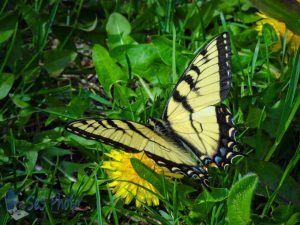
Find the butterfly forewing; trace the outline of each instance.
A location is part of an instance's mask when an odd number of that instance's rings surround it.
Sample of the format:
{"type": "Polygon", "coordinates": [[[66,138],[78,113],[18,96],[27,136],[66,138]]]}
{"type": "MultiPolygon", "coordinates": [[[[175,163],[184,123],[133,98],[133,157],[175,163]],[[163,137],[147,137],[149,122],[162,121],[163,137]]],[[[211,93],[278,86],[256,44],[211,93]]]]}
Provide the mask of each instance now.
{"type": "Polygon", "coordinates": [[[200,51],[188,67],[176,85],[168,101],[163,114],[163,119],[171,121],[180,117],[187,117],[187,112],[190,113],[197,112],[206,107],[220,102],[227,96],[230,86],[231,76],[230,41],[228,33],[223,33],[212,40],[200,51]]]}
{"type": "MultiPolygon", "coordinates": [[[[163,118],[167,123],[172,133],[203,161],[207,159],[217,162],[217,166],[222,166],[224,156],[215,160],[215,157],[220,155],[221,142],[229,142],[235,144],[234,137],[235,129],[232,123],[232,117],[228,110],[220,111],[218,107],[213,105],[222,101],[227,95],[230,87],[231,75],[231,55],[229,33],[223,33],[212,40],[200,51],[188,67],[176,85],[168,101],[163,114],[163,118]],[[220,120],[223,112],[227,115],[227,120],[220,120]]],[[[233,147],[225,151],[225,156],[228,151],[232,151],[233,147]]]]}
{"type": "Polygon", "coordinates": [[[66,129],[71,132],[84,137],[102,142],[124,150],[134,152],[144,151],[148,152],[152,155],[156,155],[166,160],[172,161],[178,164],[184,164],[188,166],[196,166],[197,164],[196,160],[191,156],[190,152],[175,144],[172,140],[167,137],[162,136],[153,131],[152,127],[129,121],[120,120],[102,119],[96,120],[93,119],[89,120],[79,120],[71,123],[66,126],[66,129]]]}

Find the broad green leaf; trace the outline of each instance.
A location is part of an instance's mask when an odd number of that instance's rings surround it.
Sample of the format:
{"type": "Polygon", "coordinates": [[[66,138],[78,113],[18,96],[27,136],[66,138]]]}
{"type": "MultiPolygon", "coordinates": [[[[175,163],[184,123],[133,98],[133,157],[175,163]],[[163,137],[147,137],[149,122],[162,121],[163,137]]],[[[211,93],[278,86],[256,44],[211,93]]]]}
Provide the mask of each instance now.
{"type": "Polygon", "coordinates": [[[65,176],[60,177],[60,182],[62,189],[66,194],[71,195],[73,194],[77,196],[90,195],[94,195],[96,190],[95,183],[95,181],[93,177],[89,176],[81,169],[78,172],[78,176],[76,182],[73,182],[65,176]]]}
{"type": "Polygon", "coordinates": [[[112,13],[108,19],[108,21],[106,25],[106,30],[108,34],[108,39],[110,48],[114,48],[120,45],[131,44],[135,42],[129,35],[131,31],[131,26],[128,20],[122,15],[118,13],[112,13]]]}
{"type": "Polygon", "coordinates": [[[9,92],[11,89],[14,82],[14,75],[9,73],[2,73],[4,74],[0,74],[0,100],[6,97],[9,92]]]}
{"type": "Polygon", "coordinates": [[[74,97],[73,98],[67,108],[68,112],[71,116],[75,118],[79,118],[85,111],[88,108],[90,101],[85,100],[82,96],[79,95],[74,97]]]}
{"type": "Polygon", "coordinates": [[[65,172],[70,175],[72,175],[78,172],[82,172],[86,169],[91,167],[96,164],[92,163],[78,163],[66,161],[62,161],[61,166],[61,167],[64,171],[65,172]]]}
{"type": "Polygon", "coordinates": [[[290,217],[286,223],[286,225],[292,225],[299,224],[300,222],[300,212],[297,212],[295,213],[290,217]]]}
{"type": "Polygon", "coordinates": [[[243,178],[233,185],[229,192],[227,203],[228,212],[227,217],[228,215],[228,221],[230,225],[238,225],[249,224],[251,220],[250,218],[251,210],[251,203],[254,192],[256,186],[258,181],[258,177],[254,174],[250,174],[243,177],[243,178]]]}
{"type": "Polygon", "coordinates": [[[177,186],[177,199],[179,200],[183,207],[185,206],[189,207],[192,203],[193,204],[194,201],[195,200],[190,198],[190,194],[194,193],[198,193],[199,189],[195,187],[187,184],[181,183],[178,182],[176,188],[177,186]]]}
{"type": "Polygon", "coordinates": [[[262,128],[266,131],[267,131],[270,136],[270,137],[275,138],[277,134],[277,132],[276,132],[278,129],[282,112],[284,108],[284,101],[282,100],[280,100],[277,102],[271,107],[270,108],[267,113],[267,116],[262,125],[262,128]]]}
{"type": "Polygon", "coordinates": [[[208,219],[208,215],[209,215],[212,209],[216,204],[217,203],[211,202],[206,202],[208,203],[193,204],[192,207],[190,207],[189,217],[195,221],[200,220],[204,220],[208,219]]]}
{"type": "MultiPolygon", "coordinates": [[[[164,37],[156,36],[157,37],[153,37],[153,43],[156,48],[159,55],[161,59],[166,65],[171,66],[172,64],[173,45],[172,41],[164,37]]],[[[192,59],[193,55],[191,53],[190,57],[183,55],[182,52],[186,50],[181,46],[180,45],[176,45],[175,53],[176,65],[177,66],[179,75],[184,71],[188,64],[187,63],[192,59]]]]}
{"type": "Polygon", "coordinates": [[[135,44],[134,38],[133,40],[129,35],[122,37],[124,36],[114,35],[109,35],[108,38],[108,45],[110,49],[113,49],[119,46],[134,44],[135,44]]]}
{"type": "Polygon", "coordinates": [[[191,211],[188,216],[194,219],[207,219],[207,215],[209,215],[212,209],[216,204],[216,203],[224,201],[228,196],[228,189],[224,188],[212,188],[211,191],[204,190],[199,196],[196,202],[196,205],[195,202],[191,208],[191,211]]]}
{"type": "Polygon", "coordinates": [[[9,189],[13,188],[13,185],[10,183],[4,183],[0,188],[0,200],[5,197],[6,194],[9,189]]]}
{"type": "Polygon", "coordinates": [[[62,117],[69,116],[67,108],[65,103],[50,95],[51,96],[47,96],[46,100],[47,104],[47,107],[39,110],[41,111],[49,114],[49,116],[45,122],[46,127],[47,126],[53,121],[58,118],[62,117]]]}
{"type": "MultiPolygon", "coordinates": [[[[47,142],[49,140],[59,141],[60,140],[64,137],[62,137],[62,132],[64,131],[63,127],[56,127],[53,129],[48,129],[43,131],[37,132],[34,135],[34,142],[36,143],[43,142],[47,142]]],[[[54,147],[52,152],[53,154],[57,152],[57,147],[54,147]]],[[[50,148],[46,149],[49,150],[50,150],[50,148]]],[[[63,151],[62,149],[61,151],[63,151]]]]}
{"type": "Polygon", "coordinates": [[[283,205],[280,205],[273,210],[272,211],[272,215],[276,221],[280,221],[284,223],[284,222],[288,221],[288,220],[293,214],[295,210],[298,210],[293,206],[291,204],[287,205],[281,204],[283,205]]]}
{"type": "Polygon", "coordinates": [[[95,30],[96,27],[98,23],[98,20],[96,16],[95,19],[91,21],[88,21],[84,23],[78,23],[76,27],[77,27],[77,29],[88,32],[90,32],[94,30],[95,30]]]}
{"type": "MultiPolygon", "coordinates": [[[[257,159],[246,158],[248,159],[244,159],[247,163],[247,167],[248,167],[247,171],[251,171],[255,172],[258,176],[260,181],[256,192],[266,197],[269,197],[267,190],[275,190],[283,174],[281,167],[271,162],[262,161],[257,159]]],[[[285,181],[279,191],[278,195],[278,199],[282,201],[290,202],[293,204],[300,204],[300,184],[295,181],[291,176],[287,176],[285,181]]]]}
{"type": "Polygon", "coordinates": [[[124,85],[121,85],[117,83],[114,86],[114,98],[118,105],[124,106],[126,107],[130,104],[130,100],[132,97],[136,97],[136,95],[133,90],[129,88],[124,85]]]}
{"type": "Polygon", "coordinates": [[[15,94],[11,97],[13,102],[17,107],[24,108],[28,107],[30,106],[29,102],[31,99],[32,98],[26,95],[15,94]]]}
{"type": "Polygon", "coordinates": [[[248,115],[246,121],[246,126],[247,126],[251,128],[256,128],[263,122],[266,117],[266,112],[258,108],[251,107],[249,110],[248,115]]]}
{"type": "MultiPolygon", "coordinates": [[[[27,155],[28,152],[36,152],[44,150],[54,146],[57,145],[57,142],[53,140],[49,139],[45,139],[44,142],[36,143],[32,143],[25,140],[15,140],[16,149],[20,152],[18,153],[22,155],[27,155]]],[[[32,159],[33,161],[35,156],[34,154],[36,153],[29,153],[28,158],[32,157],[32,159]]],[[[31,164],[32,166],[32,161],[31,164]]]]}
{"type": "Polygon", "coordinates": [[[247,144],[255,149],[257,158],[260,159],[264,158],[267,153],[266,149],[269,149],[272,145],[272,140],[271,140],[269,135],[268,135],[264,132],[258,132],[253,135],[244,137],[243,140],[244,143],[247,144]]]}
{"type": "Polygon", "coordinates": [[[93,146],[95,145],[95,141],[93,140],[89,140],[83,137],[70,133],[67,137],[67,138],[73,142],[76,142],[83,146],[93,146]]]}
{"type": "Polygon", "coordinates": [[[171,67],[164,64],[164,63],[158,62],[154,62],[151,67],[147,68],[142,72],[141,73],[140,72],[141,76],[146,77],[147,80],[151,82],[151,84],[157,87],[163,88],[165,91],[165,93],[169,93],[170,92],[172,87],[171,78],[171,67]]]}
{"type": "Polygon", "coordinates": [[[105,48],[99,45],[95,45],[93,49],[93,63],[94,63],[98,78],[103,88],[109,96],[110,94],[111,96],[110,88],[111,90],[112,85],[119,81],[126,81],[128,78],[122,71],[120,67],[116,65],[115,61],[111,58],[109,54],[105,48]]]}
{"type": "MultiPolygon", "coordinates": [[[[266,111],[268,112],[268,108],[271,107],[271,111],[275,110],[277,111],[281,111],[277,109],[284,107],[283,106],[284,101],[280,100],[278,102],[274,103],[274,98],[275,100],[277,96],[280,95],[281,90],[281,86],[277,82],[269,85],[262,93],[262,98],[264,105],[268,106],[267,107],[266,111]],[[280,104],[281,106],[277,105],[280,104]]],[[[276,120],[280,119],[279,115],[275,117],[279,117],[276,120]]],[[[268,119],[267,117],[265,121],[269,120],[268,119]]],[[[278,121],[277,128],[279,124],[279,121],[278,121]]],[[[266,116],[270,116],[269,114],[266,116]]]]}
{"type": "Polygon", "coordinates": [[[44,39],[46,32],[46,28],[47,22],[46,18],[41,17],[41,16],[38,12],[34,10],[34,7],[33,7],[28,4],[20,3],[18,7],[23,16],[23,17],[27,24],[28,28],[30,28],[32,32],[33,42],[38,46],[36,47],[41,47],[43,44],[44,39]]]}
{"type": "Polygon", "coordinates": [[[144,44],[140,45],[136,45],[122,46],[116,48],[112,50],[112,56],[117,59],[117,60],[127,72],[128,70],[128,63],[126,60],[126,54],[130,62],[130,64],[132,75],[136,75],[142,77],[148,81],[155,86],[160,85],[166,85],[170,86],[170,82],[171,66],[164,63],[158,53],[157,49],[154,45],[150,44],[144,44]]]}
{"type": "Polygon", "coordinates": [[[24,165],[25,164],[27,174],[30,175],[34,169],[37,161],[38,153],[39,152],[35,151],[36,149],[36,145],[34,150],[33,148],[33,150],[24,152],[24,154],[26,158],[24,165]]]}
{"type": "MultiPolygon", "coordinates": [[[[162,176],[156,173],[151,169],[142,163],[139,159],[135,158],[131,158],[130,160],[132,165],[134,169],[140,177],[146,180],[154,186],[161,194],[164,193],[164,188],[162,184],[162,176]]],[[[173,187],[173,185],[166,180],[165,181],[165,186],[168,192],[171,193],[172,193],[173,187]]]]}
{"type": "Polygon", "coordinates": [[[0,164],[1,166],[4,165],[9,162],[9,159],[6,155],[4,151],[4,149],[0,148],[0,164]]]}
{"type": "Polygon", "coordinates": [[[98,151],[105,151],[106,148],[110,148],[110,146],[106,146],[100,142],[98,141],[93,140],[89,140],[85,138],[79,136],[68,132],[66,132],[63,134],[67,137],[66,138],[64,141],[70,146],[78,148],[76,149],[81,149],[84,155],[88,156],[90,159],[95,160],[95,159],[97,152],[94,153],[93,151],[97,150],[98,151]]]}
{"type": "Polygon", "coordinates": [[[131,30],[131,26],[127,19],[122,15],[118,13],[112,13],[109,17],[108,21],[106,25],[106,30],[109,35],[118,35],[122,36],[122,35],[126,36],[126,35],[130,34],[131,30]]]}
{"type": "MultiPolygon", "coordinates": [[[[252,13],[253,12],[248,13],[250,12],[245,12],[239,11],[238,13],[237,11],[237,16],[245,23],[252,24],[254,23],[259,19],[261,18],[257,15],[252,13]]],[[[248,29],[246,30],[250,30],[252,29],[248,29]]],[[[236,25],[239,26],[239,24],[236,25]]]]}
{"type": "Polygon", "coordinates": [[[151,66],[154,62],[154,61],[159,59],[159,56],[157,50],[154,45],[150,44],[141,44],[137,45],[131,45],[121,46],[114,49],[113,49],[111,53],[112,57],[116,58],[118,62],[119,63],[128,70],[128,63],[126,59],[126,55],[127,55],[130,63],[130,65],[133,71],[131,72],[138,71],[142,71],[146,69],[151,66]]]}
{"type": "Polygon", "coordinates": [[[52,50],[46,53],[45,56],[45,64],[44,66],[45,68],[51,76],[56,77],[60,75],[68,64],[74,61],[77,55],[75,52],[67,50],[61,50],[55,49],[57,50],[52,50]]]}
{"type": "Polygon", "coordinates": [[[12,13],[8,13],[3,15],[0,17],[0,44],[4,42],[9,39],[14,32],[16,23],[17,21],[17,17],[12,13]]]}
{"type": "Polygon", "coordinates": [[[154,85],[159,84],[157,83],[169,84],[170,79],[169,74],[170,76],[171,67],[162,62],[158,54],[157,48],[151,44],[143,44],[139,45],[122,46],[115,48],[112,52],[112,54],[118,61],[123,67],[125,71],[129,71],[129,66],[125,56],[127,56],[130,64],[131,72],[132,76],[136,76],[141,77],[150,82],[154,85]]]}
{"type": "Polygon", "coordinates": [[[219,202],[225,200],[228,196],[228,189],[224,188],[210,188],[212,189],[208,191],[206,190],[201,193],[197,201],[202,202],[219,202]]]}
{"type": "Polygon", "coordinates": [[[100,96],[96,94],[91,91],[83,89],[82,92],[88,97],[93,100],[98,102],[103,105],[110,107],[112,106],[112,102],[103,97],[100,96]]]}
{"type": "Polygon", "coordinates": [[[43,150],[43,155],[46,155],[48,159],[48,157],[53,157],[64,156],[73,154],[71,152],[71,151],[60,148],[54,146],[47,148],[44,152],[43,150]]]}

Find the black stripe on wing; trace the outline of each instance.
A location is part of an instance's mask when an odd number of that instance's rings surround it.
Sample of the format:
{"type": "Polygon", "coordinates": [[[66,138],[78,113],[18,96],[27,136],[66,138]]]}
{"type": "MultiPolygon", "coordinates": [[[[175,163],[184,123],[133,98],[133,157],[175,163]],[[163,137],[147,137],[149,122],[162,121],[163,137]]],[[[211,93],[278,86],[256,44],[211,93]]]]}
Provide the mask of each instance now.
{"type": "Polygon", "coordinates": [[[217,45],[219,61],[220,81],[220,97],[222,102],[225,99],[228,94],[230,88],[232,75],[231,69],[232,71],[231,60],[231,53],[230,40],[229,33],[226,32],[221,35],[217,42],[217,45]]]}
{"type": "Polygon", "coordinates": [[[232,121],[232,115],[226,107],[226,106],[222,105],[220,106],[216,106],[216,111],[217,119],[219,126],[219,130],[220,134],[218,147],[215,155],[214,155],[212,159],[210,158],[205,158],[201,159],[204,165],[209,166],[216,166],[220,168],[225,168],[227,165],[231,164],[233,159],[238,156],[242,156],[244,155],[240,153],[233,150],[236,145],[235,136],[236,130],[237,130],[232,121]]]}
{"type": "MultiPolygon", "coordinates": [[[[88,125],[87,120],[81,119],[83,120],[80,120],[74,121],[66,125],[65,129],[70,132],[88,139],[102,142],[105,144],[113,146],[115,148],[121,149],[128,152],[137,153],[141,151],[137,149],[114,140],[108,137],[105,137],[98,134],[94,134],[78,127],[73,126],[74,124],[78,124],[80,123],[84,125],[88,125]]],[[[94,122],[100,125],[104,128],[108,130],[109,129],[115,129],[116,131],[120,131],[124,133],[124,134],[127,133],[126,130],[118,126],[113,120],[109,119],[102,119],[104,120],[99,119],[94,122]],[[102,121],[106,121],[112,128],[106,126],[102,121]]],[[[149,139],[144,135],[137,129],[135,127],[130,121],[121,120],[117,120],[127,124],[130,129],[147,139],[149,139]]],[[[149,129],[153,130],[153,126],[148,125],[144,127],[150,128],[149,129]]],[[[86,129],[93,126],[94,123],[91,123],[86,129]]],[[[93,128],[96,129],[96,127],[93,128]]]]}
{"type": "Polygon", "coordinates": [[[175,173],[180,173],[192,178],[197,179],[199,179],[204,185],[208,187],[209,181],[209,176],[207,171],[207,167],[199,165],[195,166],[189,166],[182,164],[178,164],[171,161],[149,152],[145,152],[149,158],[153,159],[159,166],[164,167],[175,173]]]}
{"type": "Polygon", "coordinates": [[[190,66],[188,67],[183,76],[179,81],[184,80],[185,74],[188,74],[188,71],[192,70],[196,72],[199,75],[197,81],[198,83],[201,79],[201,75],[205,70],[201,71],[201,67],[194,65],[199,55],[201,55],[204,57],[200,60],[204,62],[203,63],[202,65],[208,63],[206,62],[212,61],[215,57],[208,59],[209,56],[215,52],[216,51],[209,51],[208,49],[214,41],[216,41],[217,53],[219,70],[220,90],[220,98],[222,102],[225,99],[228,94],[230,88],[232,75],[231,68],[232,68],[231,63],[231,47],[229,34],[228,32],[224,32],[208,43],[199,53],[192,62],[190,66]]]}
{"type": "Polygon", "coordinates": [[[178,90],[174,90],[173,95],[173,99],[177,102],[182,104],[182,105],[188,112],[193,113],[193,110],[190,104],[188,103],[187,96],[184,96],[180,94],[178,90]]]}
{"type": "MultiPolygon", "coordinates": [[[[220,103],[224,100],[228,94],[230,88],[232,75],[231,70],[231,50],[229,32],[224,32],[212,40],[198,53],[190,64],[184,72],[173,90],[164,110],[162,118],[167,122],[169,115],[167,115],[169,104],[170,98],[177,102],[181,104],[184,109],[191,113],[195,112],[191,104],[192,102],[188,101],[188,97],[187,96],[191,93],[201,91],[195,87],[201,82],[202,74],[207,73],[207,70],[211,67],[207,67],[201,72],[201,67],[205,64],[211,61],[218,57],[218,63],[219,89],[220,103]],[[190,89],[189,93],[186,95],[180,95],[180,90],[176,90],[181,82],[184,82],[188,84],[190,89]],[[188,72],[193,71],[197,74],[197,79],[193,78],[188,72]],[[217,50],[217,56],[209,59],[210,55],[216,52],[217,50]],[[214,42],[216,46],[216,50],[211,50],[212,46],[214,46],[214,42]],[[198,66],[197,65],[200,61],[202,65],[198,66]],[[202,55],[201,59],[198,58],[202,55]]],[[[213,64],[212,66],[217,64],[213,64]]],[[[213,76],[214,74],[210,74],[213,76]]]]}

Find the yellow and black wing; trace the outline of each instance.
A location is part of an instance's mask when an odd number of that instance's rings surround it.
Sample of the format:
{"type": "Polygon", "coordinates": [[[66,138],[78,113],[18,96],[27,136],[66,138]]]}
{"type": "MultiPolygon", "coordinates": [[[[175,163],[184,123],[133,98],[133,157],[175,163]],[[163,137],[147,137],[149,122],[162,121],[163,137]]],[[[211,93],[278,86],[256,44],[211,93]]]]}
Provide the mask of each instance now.
{"type": "Polygon", "coordinates": [[[222,101],[227,95],[230,87],[231,79],[231,55],[229,33],[222,33],[207,44],[196,56],[179,80],[170,97],[163,113],[162,120],[153,119],[149,125],[144,125],[137,123],[123,120],[103,119],[79,120],[71,123],[66,126],[67,130],[81,136],[99,141],[127,151],[136,152],[143,151],[160,165],[168,168],[174,172],[181,172],[189,176],[200,178],[206,185],[207,181],[207,167],[213,164],[219,167],[223,167],[231,162],[232,158],[239,154],[233,151],[235,144],[235,135],[236,129],[232,122],[232,116],[225,106],[213,106],[222,101]]]}
{"type": "Polygon", "coordinates": [[[218,167],[222,167],[230,163],[233,157],[238,154],[233,151],[235,144],[235,135],[236,129],[232,122],[232,116],[225,106],[213,106],[217,103],[221,102],[227,95],[229,91],[231,83],[231,51],[229,34],[225,32],[216,37],[207,44],[197,55],[188,67],[176,85],[169,99],[164,111],[162,119],[167,122],[167,126],[176,138],[178,140],[191,151],[206,165],[213,163],[218,167]]]}
{"type": "Polygon", "coordinates": [[[122,149],[128,152],[138,152],[143,151],[158,164],[161,166],[169,168],[172,172],[180,172],[190,176],[199,177],[204,183],[207,175],[206,170],[199,166],[197,161],[190,152],[177,144],[170,138],[166,136],[163,136],[154,131],[154,127],[151,125],[144,125],[130,121],[107,119],[88,119],[86,120],[82,119],[69,123],[66,127],[67,130],[73,133],[86,138],[99,141],[112,146],[118,149],[122,149]]]}

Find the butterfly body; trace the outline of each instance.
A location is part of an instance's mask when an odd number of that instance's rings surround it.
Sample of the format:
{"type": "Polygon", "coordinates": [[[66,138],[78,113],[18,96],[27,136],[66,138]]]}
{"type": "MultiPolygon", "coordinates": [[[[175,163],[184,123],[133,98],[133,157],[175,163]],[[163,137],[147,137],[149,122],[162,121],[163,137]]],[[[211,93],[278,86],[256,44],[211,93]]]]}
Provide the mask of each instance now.
{"type": "Polygon", "coordinates": [[[229,91],[231,80],[231,64],[230,41],[228,33],[222,33],[213,39],[199,52],[178,81],[169,98],[163,112],[162,119],[151,118],[149,124],[145,125],[134,122],[124,120],[104,119],[91,119],[74,121],[66,126],[67,130],[83,137],[100,141],[126,151],[135,152],[143,151],[158,164],[169,169],[174,172],[180,172],[188,176],[199,179],[205,184],[207,184],[208,178],[207,168],[211,166],[222,168],[231,163],[232,159],[240,154],[234,151],[236,129],[232,121],[232,116],[228,109],[223,105],[215,105],[224,100],[229,91]]]}

